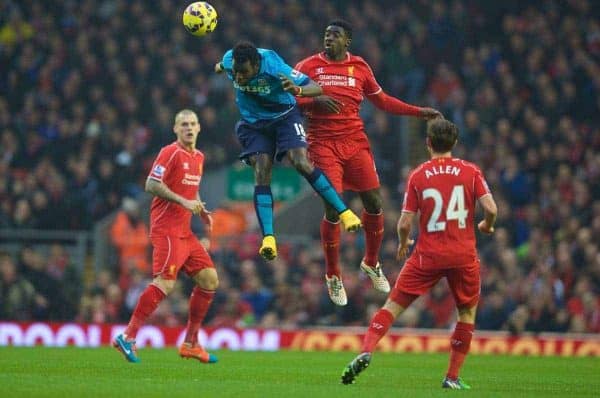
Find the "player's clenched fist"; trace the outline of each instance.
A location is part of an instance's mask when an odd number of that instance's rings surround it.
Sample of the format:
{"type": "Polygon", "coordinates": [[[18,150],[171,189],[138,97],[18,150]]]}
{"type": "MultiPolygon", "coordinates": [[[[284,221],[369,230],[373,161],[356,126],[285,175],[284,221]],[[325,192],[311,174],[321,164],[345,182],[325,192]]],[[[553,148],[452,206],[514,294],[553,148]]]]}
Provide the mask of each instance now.
{"type": "Polygon", "coordinates": [[[489,226],[486,220],[481,220],[483,221],[479,222],[478,227],[479,231],[486,234],[491,234],[494,232],[494,228],[493,226],[489,226]]]}

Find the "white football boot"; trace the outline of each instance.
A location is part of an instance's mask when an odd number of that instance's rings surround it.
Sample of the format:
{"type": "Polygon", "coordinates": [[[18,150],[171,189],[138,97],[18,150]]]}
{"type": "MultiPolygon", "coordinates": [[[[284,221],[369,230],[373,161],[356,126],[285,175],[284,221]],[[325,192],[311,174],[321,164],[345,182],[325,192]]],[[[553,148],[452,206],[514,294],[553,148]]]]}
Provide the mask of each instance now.
{"type": "Polygon", "coordinates": [[[361,270],[369,276],[372,282],[374,288],[379,291],[386,293],[390,292],[390,285],[384,273],[383,272],[379,262],[377,264],[374,268],[367,265],[363,260],[360,265],[361,270]]]}
{"type": "Polygon", "coordinates": [[[334,275],[330,278],[325,275],[326,283],[328,291],[329,296],[333,303],[339,306],[343,306],[347,305],[347,297],[342,281],[338,276],[334,275]]]}

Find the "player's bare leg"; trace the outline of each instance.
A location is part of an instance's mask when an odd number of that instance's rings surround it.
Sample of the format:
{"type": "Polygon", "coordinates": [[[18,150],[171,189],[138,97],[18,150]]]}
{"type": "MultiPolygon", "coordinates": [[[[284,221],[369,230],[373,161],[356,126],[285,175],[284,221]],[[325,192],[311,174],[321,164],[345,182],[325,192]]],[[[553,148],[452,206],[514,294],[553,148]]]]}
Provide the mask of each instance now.
{"type": "Polygon", "coordinates": [[[362,216],[362,222],[365,233],[365,255],[360,265],[361,270],[367,274],[371,280],[375,289],[382,292],[388,293],[390,290],[390,285],[384,273],[378,260],[379,252],[383,240],[384,224],[384,218],[382,208],[382,199],[380,189],[376,188],[368,191],[359,192],[365,211],[364,209],[362,216]]]}

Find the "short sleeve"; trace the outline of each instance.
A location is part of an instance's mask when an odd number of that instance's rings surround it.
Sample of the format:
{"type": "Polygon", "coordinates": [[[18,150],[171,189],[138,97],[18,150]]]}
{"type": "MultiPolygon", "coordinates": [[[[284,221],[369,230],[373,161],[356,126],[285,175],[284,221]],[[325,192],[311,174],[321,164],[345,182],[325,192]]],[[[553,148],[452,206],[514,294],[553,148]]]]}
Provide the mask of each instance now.
{"type": "Polygon", "coordinates": [[[402,211],[407,212],[417,213],[418,209],[418,201],[417,188],[415,182],[414,173],[410,175],[407,186],[404,196],[402,211]]]}
{"type": "Polygon", "coordinates": [[[272,75],[277,77],[280,73],[285,75],[291,79],[296,85],[304,85],[308,83],[309,79],[305,74],[289,66],[276,52],[272,51],[265,52],[265,58],[266,56],[269,68],[268,73],[272,75]]]}
{"type": "Polygon", "coordinates": [[[477,169],[476,170],[474,178],[474,189],[475,197],[478,199],[485,195],[490,194],[491,194],[491,192],[481,170],[477,169]]]}
{"type": "Polygon", "coordinates": [[[225,70],[230,71],[232,70],[233,60],[232,50],[230,49],[224,54],[221,62],[225,70]]]}
{"type": "Polygon", "coordinates": [[[308,72],[308,67],[306,66],[308,62],[306,61],[309,59],[303,59],[295,65],[294,69],[305,74],[309,73],[308,72]]]}
{"type": "Polygon", "coordinates": [[[162,182],[164,177],[168,172],[168,166],[172,157],[172,152],[165,149],[162,149],[153,164],[150,172],[148,178],[162,182]]]}

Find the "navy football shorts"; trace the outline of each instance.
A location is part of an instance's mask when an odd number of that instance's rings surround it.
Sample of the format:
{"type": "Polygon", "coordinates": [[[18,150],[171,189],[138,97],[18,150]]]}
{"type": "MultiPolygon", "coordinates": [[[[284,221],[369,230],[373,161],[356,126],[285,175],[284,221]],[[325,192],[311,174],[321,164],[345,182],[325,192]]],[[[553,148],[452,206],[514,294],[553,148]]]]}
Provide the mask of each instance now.
{"type": "Polygon", "coordinates": [[[287,113],[279,118],[271,120],[261,120],[254,123],[250,123],[243,120],[239,121],[236,126],[236,133],[239,141],[242,147],[242,151],[239,158],[248,164],[248,157],[255,154],[264,153],[268,154],[280,162],[286,152],[290,149],[302,147],[307,147],[306,136],[302,122],[303,122],[302,116],[297,106],[296,106],[287,113]]]}

